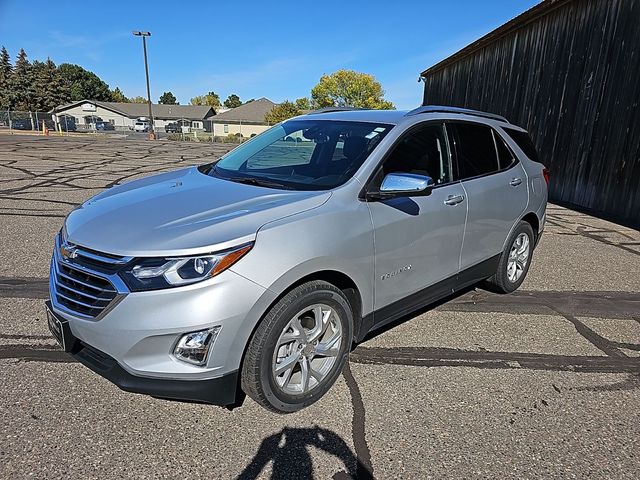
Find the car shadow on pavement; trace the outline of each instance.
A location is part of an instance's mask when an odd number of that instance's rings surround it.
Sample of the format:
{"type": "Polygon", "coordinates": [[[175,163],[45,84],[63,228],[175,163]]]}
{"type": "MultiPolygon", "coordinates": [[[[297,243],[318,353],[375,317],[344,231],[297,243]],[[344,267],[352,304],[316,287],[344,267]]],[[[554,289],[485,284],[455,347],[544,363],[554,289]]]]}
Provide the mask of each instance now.
{"type": "Polygon", "coordinates": [[[340,471],[333,475],[333,479],[365,478],[370,476],[361,474],[367,470],[360,463],[356,456],[347,444],[339,435],[332,431],[318,426],[310,428],[299,428],[285,427],[280,431],[264,439],[252,460],[236,479],[241,480],[250,480],[258,478],[266,466],[272,461],[271,480],[300,478],[313,479],[313,465],[309,447],[314,447],[338,458],[344,465],[345,469],[340,471]]]}

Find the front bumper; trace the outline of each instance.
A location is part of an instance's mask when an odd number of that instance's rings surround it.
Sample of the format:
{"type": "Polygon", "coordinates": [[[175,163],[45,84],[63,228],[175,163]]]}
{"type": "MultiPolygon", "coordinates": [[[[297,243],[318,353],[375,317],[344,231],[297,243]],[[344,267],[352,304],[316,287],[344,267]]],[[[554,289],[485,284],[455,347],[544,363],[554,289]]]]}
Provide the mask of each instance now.
{"type": "Polygon", "coordinates": [[[131,374],[121,367],[116,360],[104,353],[78,340],[71,353],[77,360],[90,369],[116,385],[121,389],[128,392],[144,394],[167,399],[204,403],[222,406],[230,406],[237,405],[241,400],[242,394],[238,395],[238,372],[234,371],[220,377],[206,380],[192,381],[141,377],[131,374]]]}
{"type": "Polygon", "coordinates": [[[46,302],[48,323],[50,330],[65,351],[69,353],[76,359],[90,369],[113,383],[124,391],[149,395],[156,397],[177,400],[211,404],[231,407],[241,405],[245,395],[238,388],[238,372],[234,371],[220,377],[207,380],[199,380],[193,381],[143,377],[134,375],[125,370],[114,358],[76,338],[71,332],[68,321],[61,320],[52,311],[51,302],[46,302]]]}
{"type": "Polygon", "coordinates": [[[129,292],[116,275],[106,277],[115,284],[118,291],[114,301],[101,313],[93,318],[77,314],[56,301],[56,265],[77,266],[55,252],[52,260],[50,284],[51,297],[50,308],[57,318],[63,322],[74,346],[70,353],[92,370],[111,381],[124,390],[166,398],[226,405],[233,403],[237,392],[237,378],[245,348],[257,322],[275,298],[275,294],[240,275],[228,270],[206,281],[180,287],[140,292],[129,292]],[[212,344],[205,366],[194,365],[180,360],[173,355],[174,346],[182,336],[188,333],[219,326],[219,332],[212,344]]]}

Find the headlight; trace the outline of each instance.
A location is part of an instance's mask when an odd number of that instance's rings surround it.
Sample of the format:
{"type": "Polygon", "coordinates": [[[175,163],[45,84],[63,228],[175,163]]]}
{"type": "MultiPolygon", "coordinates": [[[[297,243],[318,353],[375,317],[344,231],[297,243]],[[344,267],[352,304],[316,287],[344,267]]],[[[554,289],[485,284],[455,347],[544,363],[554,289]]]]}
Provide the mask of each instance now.
{"type": "Polygon", "coordinates": [[[63,244],[67,241],[68,235],[66,225],[66,218],[60,231],[60,234],[61,244],[63,244]]]}
{"type": "Polygon", "coordinates": [[[245,255],[252,247],[254,243],[251,243],[213,254],[209,254],[191,257],[169,258],[142,258],[135,262],[120,274],[128,286],[133,291],[153,290],[195,283],[212,277],[227,269],[245,255]]]}

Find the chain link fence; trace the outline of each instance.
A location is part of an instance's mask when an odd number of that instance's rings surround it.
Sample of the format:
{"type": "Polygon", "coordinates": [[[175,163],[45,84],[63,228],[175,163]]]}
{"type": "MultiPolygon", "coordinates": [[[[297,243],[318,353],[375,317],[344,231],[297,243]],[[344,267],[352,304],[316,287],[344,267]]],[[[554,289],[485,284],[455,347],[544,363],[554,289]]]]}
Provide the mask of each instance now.
{"type": "MultiPolygon", "coordinates": [[[[152,128],[148,119],[144,117],[132,118],[117,116],[106,118],[95,115],[85,115],[79,118],[68,114],[53,114],[49,112],[0,110],[0,132],[64,136],[69,135],[96,134],[113,135],[122,138],[142,139],[147,137],[152,128]]],[[[157,117],[154,121],[154,130],[157,138],[175,141],[215,143],[232,143],[239,144],[268,129],[271,126],[265,123],[247,122],[225,123],[214,118],[205,120],[182,118],[162,119],[157,117]]]]}

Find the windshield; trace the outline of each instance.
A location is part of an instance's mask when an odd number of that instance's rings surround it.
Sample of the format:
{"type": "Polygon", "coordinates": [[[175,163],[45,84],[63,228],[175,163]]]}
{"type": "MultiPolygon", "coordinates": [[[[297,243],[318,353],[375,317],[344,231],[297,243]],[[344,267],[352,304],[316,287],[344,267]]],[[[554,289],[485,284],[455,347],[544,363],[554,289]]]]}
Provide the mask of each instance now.
{"type": "Polygon", "coordinates": [[[243,183],[247,183],[274,188],[304,190],[323,190],[335,188],[350,179],[375,147],[391,129],[392,125],[363,122],[334,121],[329,120],[292,120],[275,126],[225,155],[214,165],[203,171],[209,175],[243,183]]]}

